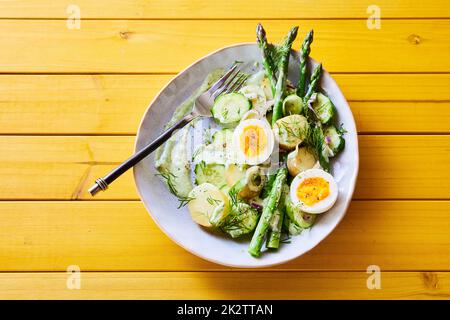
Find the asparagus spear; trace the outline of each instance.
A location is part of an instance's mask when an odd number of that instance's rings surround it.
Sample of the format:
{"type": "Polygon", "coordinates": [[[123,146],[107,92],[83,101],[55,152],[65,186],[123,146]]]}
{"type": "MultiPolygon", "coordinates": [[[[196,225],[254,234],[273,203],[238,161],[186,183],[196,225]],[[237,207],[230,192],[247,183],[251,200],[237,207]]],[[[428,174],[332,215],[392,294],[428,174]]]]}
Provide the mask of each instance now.
{"type": "Polygon", "coordinates": [[[274,102],[272,121],[272,127],[278,119],[282,117],[282,110],[283,98],[285,90],[286,85],[286,81],[288,70],[288,66],[291,48],[292,44],[295,39],[297,35],[298,27],[296,26],[291,28],[284,40],[284,41],[280,48],[280,55],[281,53],[280,61],[278,67],[278,77],[275,89],[274,102]]]}
{"type": "Polygon", "coordinates": [[[313,40],[313,30],[311,30],[307,35],[304,40],[301,48],[300,55],[300,72],[298,84],[297,89],[297,95],[302,98],[304,97],[306,89],[307,65],[307,60],[309,56],[310,52],[310,46],[313,40]]]}
{"type": "Polygon", "coordinates": [[[275,92],[276,80],[276,76],[275,74],[276,70],[276,66],[272,58],[271,49],[266,37],[266,33],[262,25],[258,23],[256,31],[257,37],[257,42],[262,54],[263,61],[263,65],[265,70],[266,76],[268,77],[273,93],[275,92]]]}
{"type": "Polygon", "coordinates": [[[289,193],[290,191],[289,186],[285,183],[282,188],[282,191],[278,206],[274,213],[271,223],[270,227],[271,229],[269,233],[266,246],[269,248],[276,249],[279,247],[281,235],[282,228],[286,218],[285,211],[285,201],[286,197],[289,197],[289,193]]]}
{"type": "Polygon", "coordinates": [[[320,64],[316,66],[312,73],[308,89],[304,97],[303,98],[304,105],[308,105],[307,104],[312,95],[316,90],[321,76],[322,70],[322,65],[320,62],[320,64]]]}
{"type": "Polygon", "coordinates": [[[274,212],[275,208],[277,208],[281,195],[284,183],[285,183],[287,175],[287,168],[280,168],[277,173],[272,189],[268,197],[267,204],[264,208],[253,236],[248,250],[250,254],[256,257],[260,255],[260,251],[263,244],[264,237],[268,228],[274,212]]]}
{"type": "Polygon", "coordinates": [[[270,228],[271,230],[268,232],[267,241],[266,247],[269,248],[274,249],[278,249],[279,247],[281,235],[281,230],[284,218],[284,211],[279,207],[275,209],[272,219],[272,222],[270,228]]]}

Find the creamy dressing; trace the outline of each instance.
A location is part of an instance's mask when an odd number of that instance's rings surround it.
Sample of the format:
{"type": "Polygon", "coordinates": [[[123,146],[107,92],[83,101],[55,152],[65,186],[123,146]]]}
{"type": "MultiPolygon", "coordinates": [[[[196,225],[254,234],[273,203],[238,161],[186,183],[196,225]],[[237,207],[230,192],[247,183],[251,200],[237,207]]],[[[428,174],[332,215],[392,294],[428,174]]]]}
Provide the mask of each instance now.
{"type": "MultiPolygon", "coordinates": [[[[163,145],[157,149],[155,156],[155,167],[161,174],[165,176],[166,183],[169,183],[174,187],[170,189],[180,198],[185,198],[193,188],[191,173],[188,145],[189,127],[184,129],[176,135],[172,137],[163,145]]],[[[196,98],[209,89],[211,85],[219,79],[223,73],[223,69],[216,69],[209,74],[198,89],[183,103],[177,107],[171,119],[165,127],[170,127],[181,119],[192,110],[196,98]]]]}
{"type": "Polygon", "coordinates": [[[189,193],[193,187],[191,176],[190,160],[188,156],[188,146],[189,128],[184,128],[180,134],[181,136],[179,141],[176,144],[172,151],[172,158],[167,170],[172,173],[172,182],[177,192],[177,197],[187,197],[189,193]]]}

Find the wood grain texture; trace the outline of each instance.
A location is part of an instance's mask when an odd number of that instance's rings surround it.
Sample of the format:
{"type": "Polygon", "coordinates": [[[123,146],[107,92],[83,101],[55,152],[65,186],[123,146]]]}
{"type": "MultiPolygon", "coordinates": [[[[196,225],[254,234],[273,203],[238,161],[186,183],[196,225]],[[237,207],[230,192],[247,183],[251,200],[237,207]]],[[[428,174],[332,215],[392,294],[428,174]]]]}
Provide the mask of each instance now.
{"type": "MultiPolygon", "coordinates": [[[[141,203],[137,201],[89,201],[73,202],[59,201],[19,202],[2,201],[0,205],[2,216],[2,232],[0,236],[0,271],[65,271],[69,265],[78,265],[83,271],[192,271],[211,270],[222,271],[233,269],[208,262],[194,256],[172,242],[154,223],[141,203]]],[[[383,270],[435,270],[450,270],[450,239],[447,234],[450,227],[450,201],[353,201],[344,219],[333,233],[309,253],[288,263],[272,268],[277,270],[318,271],[346,270],[365,271],[369,265],[376,264],[383,270]]]]}
{"type": "Polygon", "coordinates": [[[261,273],[243,272],[200,273],[184,272],[165,273],[157,272],[148,273],[140,272],[138,273],[81,273],[81,288],[77,290],[69,290],[66,285],[69,273],[10,273],[0,274],[0,299],[7,299],[187,299],[241,299],[449,299],[450,274],[446,272],[381,272],[381,289],[368,290],[367,279],[369,275],[364,272],[268,272],[261,273]]]}
{"type": "MultiPolygon", "coordinates": [[[[119,0],[99,1],[77,0],[76,4],[80,7],[82,19],[91,18],[152,19],[166,19],[199,18],[204,19],[247,18],[259,19],[272,18],[367,18],[371,12],[367,8],[374,3],[369,0],[346,0],[345,4],[332,0],[302,0],[298,1],[286,0],[266,0],[262,6],[261,1],[253,0],[242,1],[236,0],[222,1],[219,8],[217,1],[199,0],[171,0],[159,1],[137,0],[119,0]]],[[[67,18],[71,10],[67,10],[69,2],[62,2],[47,0],[23,0],[19,1],[0,1],[0,18],[67,18]]],[[[406,0],[378,0],[376,4],[380,9],[382,18],[415,17],[450,17],[450,13],[446,7],[447,2],[443,0],[433,0],[429,1],[421,0],[410,1],[406,0]]]]}
{"type": "MultiPolygon", "coordinates": [[[[0,75],[0,133],[7,134],[135,134],[141,118],[149,104],[160,90],[175,75],[0,75]]],[[[405,74],[336,74],[334,76],[350,103],[360,133],[401,133],[405,132],[426,133],[450,133],[450,93],[447,89],[450,85],[450,74],[423,74],[419,75],[405,74]]]]}
{"type": "MultiPolygon", "coordinates": [[[[3,46],[9,50],[0,50],[0,72],[15,73],[100,73],[109,72],[113,73],[144,72],[158,73],[177,72],[198,59],[214,50],[233,43],[255,41],[255,20],[200,20],[149,20],[145,21],[129,20],[93,20],[83,21],[80,30],[68,29],[65,20],[0,20],[0,36],[3,46]]],[[[315,40],[312,51],[312,56],[323,62],[325,68],[332,72],[450,72],[450,61],[447,56],[450,49],[450,20],[383,20],[383,26],[378,30],[367,29],[366,20],[301,20],[301,35],[314,27],[315,33],[315,40]]],[[[295,22],[284,20],[263,20],[270,40],[278,41],[295,22]]],[[[301,36],[293,46],[299,48],[301,36]]]]}
{"type": "MultiPolygon", "coordinates": [[[[446,0],[352,0],[341,2],[333,0],[221,1],[219,5],[209,0],[146,0],[74,1],[81,11],[81,29],[68,29],[67,21],[74,13],[68,2],[45,0],[0,1],[0,156],[0,299],[87,299],[187,299],[450,299],[450,192],[450,89],[450,6],[446,0]],[[161,232],[138,200],[131,172],[114,183],[109,191],[92,200],[86,191],[94,179],[103,175],[130,155],[140,119],[152,98],[177,73],[191,63],[214,50],[233,43],[255,41],[254,28],[261,19],[267,30],[270,41],[278,41],[293,24],[300,25],[300,40],[311,27],[316,31],[311,54],[330,71],[349,101],[360,135],[360,173],[353,201],[345,218],[331,235],[305,256],[283,265],[255,272],[231,269],[207,262],[180,248],[161,232]],[[379,265],[382,272],[381,290],[367,290],[368,265],[379,265]],[[81,266],[81,290],[67,290],[68,265],[81,266]],[[381,29],[370,30],[366,23],[374,4],[381,9],[381,29]]],[[[298,39],[293,47],[299,49],[298,39]]]]}
{"type": "MultiPolygon", "coordinates": [[[[0,178],[2,182],[0,186],[0,200],[50,199],[67,200],[74,199],[93,199],[86,191],[94,180],[110,171],[131,154],[135,138],[131,136],[0,136],[0,178]]],[[[354,197],[360,199],[449,199],[450,181],[450,173],[447,169],[450,162],[450,135],[431,135],[427,136],[413,135],[404,136],[390,135],[368,135],[359,137],[360,165],[359,175],[354,197]]],[[[118,199],[123,200],[138,199],[135,189],[131,170],[114,183],[108,191],[97,195],[94,200],[109,199],[118,199]]]]}

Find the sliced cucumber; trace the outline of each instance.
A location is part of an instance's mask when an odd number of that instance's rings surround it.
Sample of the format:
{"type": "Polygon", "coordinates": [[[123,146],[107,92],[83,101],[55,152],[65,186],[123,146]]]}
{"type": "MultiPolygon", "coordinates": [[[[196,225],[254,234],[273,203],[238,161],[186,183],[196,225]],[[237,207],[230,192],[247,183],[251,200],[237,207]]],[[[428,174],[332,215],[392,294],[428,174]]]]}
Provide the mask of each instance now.
{"type": "Polygon", "coordinates": [[[329,158],[331,154],[330,153],[331,149],[324,143],[321,151],[318,155],[319,159],[319,163],[320,165],[325,171],[330,172],[331,168],[330,162],[329,158]]]}
{"type": "Polygon", "coordinates": [[[233,159],[234,151],[232,147],[231,148],[232,142],[233,131],[228,129],[222,129],[213,134],[212,138],[212,142],[208,145],[202,145],[194,152],[193,161],[199,163],[203,161],[207,164],[225,164],[233,159]]]}
{"type": "Polygon", "coordinates": [[[304,229],[300,227],[295,223],[291,221],[289,221],[288,229],[289,235],[293,236],[301,234],[301,233],[303,230],[304,229]]]}
{"type": "Polygon", "coordinates": [[[286,97],[283,102],[283,112],[284,116],[288,116],[294,114],[298,114],[302,113],[303,106],[303,102],[301,98],[295,94],[291,94],[286,97]]]}
{"type": "Polygon", "coordinates": [[[342,134],[334,125],[330,125],[324,129],[324,136],[325,142],[330,148],[334,155],[338,154],[340,151],[344,149],[345,145],[345,141],[342,134]]]}
{"type": "Polygon", "coordinates": [[[303,229],[307,229],[312,227],[316,219],[317,215],[305,213],[306,212],[301,212],[301,219],[299,222],[299,227],[301,227],[303,229]]]}
{"type": "Polygon", "coordinates": [[[321,93],[317,93],[317,97],[312,106],[315,112],[315,113],[323,125],[324,124],[329,124],[332,120],[333,119],[336,112],[335,106],[332,102],[328,97],[321,93]]]}
{"type": "Polygon", "coordinates": [[[227,206],[225,202],[221,202],[218,206],[214,208],[213,212],[211,214],[209,221],[212,226],[218,228],[223,224],[230,211],[227,206]]]}
{"type": "Polygon", "coordinates": [[[211,111],[214,118],[218,123],[223,125],[227,127],[232,127],[238,124],[242,117],[251,107],[251,103],[243,94],[239,93],[231,93],[227,94],[223,94],[216,99],[211,111]]]}
{"type": "Polygon", "coordinates": [[[230,213],[226,217],[224,222],[222,223],[221,228],[224,232],[228,233],[232,238],[236,238],[249,233],[253,231],[258,223],[259,215],[258,211],[254,209],[248,204],[240,201],[237,205],[233,206],[230,213]]]}
{"type": "Polygon", "coordinates": [[[206,164],[205,162],[201,162],[196,165],[194,170],[195,172],[195,181],[197,185],[205,183],[209,183],[214,185],[220,189],[224,189],[228,186],[225,177],[225,166],[221,164],[206,164]]]}
{"type": "Polygon", "coordinates": [[[321,126],[317,126],[313,128],[312,135],[315,136],[312,147],[314,147],[317,156],[319,161],[319,163],[323,170],[330,172],[331,167],[330,164],[329,157],[332,156],[332,151],[329,147],[325,142],[325,139],[323,130],[321,126]]]}
{"type": "Polygon", "coordinates": [[[301,233],[303,230],[304,229],[300,227],[294,222],[288,217],[290,216],[285,215],[283,222],[284,231],[288,233],[291,236],[295,236],[301,234],[301,233]]]}
{"type": "Polygon", "coordinates": [[[306,213],[301,211],[299,207],[293,204],[289,197],[286,197],[285,204],[286,213],[290,220],[296,224],[299,228],[306,229],[312,227],[315,221],[316,217],[316,215],[306,213]]]}

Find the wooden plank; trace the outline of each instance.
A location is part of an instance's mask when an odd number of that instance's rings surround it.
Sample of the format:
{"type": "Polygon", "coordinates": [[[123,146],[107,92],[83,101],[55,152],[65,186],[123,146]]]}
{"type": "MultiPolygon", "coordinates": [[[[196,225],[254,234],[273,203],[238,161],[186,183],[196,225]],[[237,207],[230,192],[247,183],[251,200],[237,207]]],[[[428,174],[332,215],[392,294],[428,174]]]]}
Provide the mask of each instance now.
{"type": "MultiPolygon", "coordinates": [[[[370,15],[367,12],[369,6],[375,4],[371,1],[349,0],[342,4],[332,0],[304,0],[300,1],[284,0],[270,0],[262,2],[255,0],[244,1],[232,0],[222,2],[219,9],[215,3],[205,0],[170,0],[162,1],[128,0],[97,1],[77,0],[76,5],[80,7],[82,19],[86,18],[159,19],[201,18],[206,19],[243,18],[261,19],[272,18],[366,18],[370,15]]],[[[381,9],[381,18],[405,17],[409,18],[424,17],[450,17],[448,4],[445,0],[419,1],[398,0],[394,1],[380,0],[375,3],[381,9]]],[[[24,0],[20,1],[1,1],[0,6],[0,18],[60,18],[64,19],[68,17],[67,9],[69,3],[52,1],[24,0]]]]}
{"type": "Polygon", "coordinates": [[[395,133],[399,134],[406,133],[446,133],[450,132],[450,102],[440,103],[442,102],[349,102],[357,125],[358,133],[370,134],[385,133],[395,133]]]}
{"type": "MultiPolygon", "coordinates": [[[[0,133],[5,134],[135,134],[141,118],[152,99],[174,75],[0,75],[0,133]]],[[[349,101],[357,123],[357,127],[360,133],[410,132],[423,133],[450,133],[450,93],[447,89],[450,85],[450,74],[337,74],[333,75],[349,101]]]]}
{"type": "MultiPolygon", "coordinates": [[[[25,202],[2,201],[0,205],[2,216],[2,232],[0,236],[0,271],[65,271],[69,265],[78,265],[83,271],[175,271],[230,270],[230,268],[210,263],[194,256],[178,246],[162,233],[149,216],[141,203],[137,201],[25,202]]],[[[285,270],[342,270],[365,271],[369,265],[376,264],[384,270],[450,270],[450,239],[447,234],[450,227],[450,201],[353,201],[344,219],[333,233],[314,249],[300,258],[272,269],[285,270]]]]}
{"type": "Polygon", "coordinates": [[[81,273],[80,290],[67,289],[68,273],[10,273],[0,274],[0,299],[169,299],[343,299],[450,299],[450,274],[446,272],[381,272],[381,289],[368,289],[367,280],[370,275],[363,272],[269,272],[262,273],[238,272],[209,273],[205,272],[173,272],[169,273],[157,272],[147,273],[141,272],[137,273],[81,273]]]}
{"type": "Polygon", "coordinates": [[[450,101],[450,91],[445,89],[450,86],[450,74],[334,74],[332,75],[349,101],[409,101],[416,102],[445,101],[450,101]]]}
{"type": "MultiPolygon", "coordinates": [[[[0,72],[15,73],[48,73],[61,72],[100,73],[107,72],[120,73],[135,72],[139,73],[148,72],[154,73],[177,72],[201,57],[216,49],[233,43],[254,41],[255,20],[218,20],[214,21],[198,20],[175,21],[169,20],[149,20],[145,21],[129,20],[95,20],[83,21],[81,29],[68,29],[65,20],[0,20],[0,35],[3,47],[8,49],[0,51],[0,72]]],[[[447,56],[450,49],[450,20],[383,20],[383,27],[378,30],[367,29],[366,20],[301,20],[301,36],[312,27],[315,31],[315,40],[312,55],[323,62],[326,69],[333,72],[450,72],[450,61],[447,56]]],[[[296,21],[264,20],[270,39],[278,41],[296,21]]],[[[297,39],[294,48],[298,48],[301,40],[297,39]]]]}
{"type": "MultiPolygon", "coordinates": [[[[11,106],[6,107],[0,111],[0,134],[66,134],[125,135],[135,135],[139,126],[141,119],[147,108],[149,100],[130,105],[131,101],[126,101],[125,97],[121,101],[101,100],[89,101],[79,104],[75,101],[68,101],[51,103],[45,102],[43,104],[31,102],[27,103],[15,103],[11,106]]],[[[450,133],[450,102],[349,102],[357,125],[358,133],[363,134],[404,133],[450,133]]],[[[0,102],[0,109],[3,104],[9,104],[0,102]]]]}
{"type": "MultiPolygon", "coordinates": [[[[78,199],[93,199],[86,191],[94,180],[110,171],[132,153],[135,137],[124,136],[0,136],[0,178],[3,183],[0,186],[0,199],[8,200],[31,199],[57,199],[61,200],[78,199]]],[[[360,166],[358,182],[354,197],[358,199],[449,199],[450,173],[446,169],[450,160],[450,135],[406,136],[386,135],[376,136],[359,136],[360,166]]],[[[108,199],[117,199],[126,200],[137,198],[131,170],[115,182],[108,192],[103,192],[96,196],[95,200],[108,199]]]]}
{"type": "Polygon", "coordinates": [[[135,134],[139,125],[141,118],[152,99],[174,75],[71,75],[44,76],[38,75],[27,76],[21,75],[2,75],[0,79],[0,130],[3,133],[77,134],[135,134]]]}

